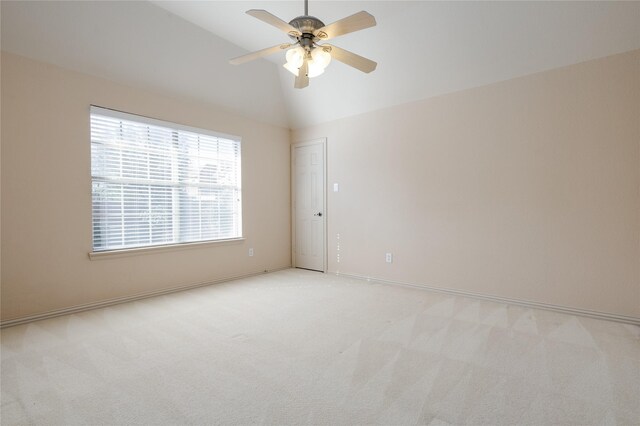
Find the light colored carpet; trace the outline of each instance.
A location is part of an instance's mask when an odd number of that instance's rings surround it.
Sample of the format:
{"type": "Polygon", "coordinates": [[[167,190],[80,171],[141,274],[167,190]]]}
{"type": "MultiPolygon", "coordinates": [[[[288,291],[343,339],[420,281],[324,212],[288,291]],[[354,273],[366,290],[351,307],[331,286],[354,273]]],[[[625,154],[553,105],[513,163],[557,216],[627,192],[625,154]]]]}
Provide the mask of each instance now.
{"type": "Polygon", "coordinates": [[[19,424],[61,425],[78,424],[424,424],[547,424],[638,424],[640,420],[640,327],[435,293],[424,290],[391,286],[294,269],[9,328],[2,330],[1,419],[4,426],[19,424]]]}

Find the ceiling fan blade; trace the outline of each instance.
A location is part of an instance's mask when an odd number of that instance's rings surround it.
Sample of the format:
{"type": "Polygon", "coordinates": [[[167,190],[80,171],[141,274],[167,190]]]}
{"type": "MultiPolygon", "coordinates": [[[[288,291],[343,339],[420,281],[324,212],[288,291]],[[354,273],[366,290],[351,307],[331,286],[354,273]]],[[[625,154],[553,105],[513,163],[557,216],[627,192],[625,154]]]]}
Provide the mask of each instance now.
{"type": "Polygon", "coordinates": [[[279,45],[267,48],[251,53],[238,57],[234,58],[229,61],[231,65],[239,65],[262,57],[270,55],[279,51],[287,49],[294,44],[281,44],[279,45]]]}
{"type": "Polygon", "coordinates": [[[320,28],[314,32],[314,35],[322,40],[326,40],[346,34],[368,28],[376,25],[376,20],[372,15],[365,11],[362,11],[320,28]]]}
{"type": "Polygon", "coordinates": [[[373,61],[348,51],[332,45],[325,44],[320,47],[329,52],[332,58],[366,73],[370,73],[376,69],[377,63],[373,61]]]}
{"type": "Polygon", "coordinates": [[[305,59],[301,67],[299,68],[298,75],[295,80],[294,87],[294,88],[299,89],[305,88],[309,85],[308,68],[308,63],[306,59],[305,59]]]}
{"type": "Polygon", "coordinates": [[[265,10],[253,9],[246,12],[248,14],[262,21],[275,27],[288,34],[296,37],[301,35],[300,31],[291,25],[265,10]]]}

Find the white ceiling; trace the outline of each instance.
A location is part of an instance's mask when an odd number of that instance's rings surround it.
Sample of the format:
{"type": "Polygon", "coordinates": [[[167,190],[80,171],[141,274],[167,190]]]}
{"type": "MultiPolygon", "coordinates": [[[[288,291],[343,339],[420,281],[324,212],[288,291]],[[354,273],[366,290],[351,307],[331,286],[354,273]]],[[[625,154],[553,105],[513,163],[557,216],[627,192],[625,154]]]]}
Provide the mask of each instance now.
{"type": "Polygon", "coordinates": [[[377,70],[368,75],[334,61],[322,76],[312,79],[309,88],[293,90],[293,76],[281,67],[284,54],[279,53],[270,58],[235,67],[226,63],[229,58],[287,41],[287,35],[243,13],[250,8],[265,9],[287,21],[303,13],[303,1],[171,1],[94,3],[73,2],[23,3],[2,2],[2,49],[120,81],[198,98],[261,120],[296,128],[503,80],[626,51],[640,48],[640,2],[451,2],[395,1],[310,1],[309,13],[328,23],[364,9],[376,16],[378,26],[335,39],[331,43],[379,62],[377,70]]]}
{"type": "Polygon", "coordinates": [[[290,123],[279,80],[278,71],[274,64],[264,61],[256,61],[241,68],[228,65],[228,58],[242,54],[243,50],[229,42],[146,1],[130,2],[108,1],[100,2],[78,1],[65,2],[49,1],[42,2],[1,0],[1,40],[2,50],[137,87],[214,104],[226,110],[259,120],[287,127],[290,123]]]}

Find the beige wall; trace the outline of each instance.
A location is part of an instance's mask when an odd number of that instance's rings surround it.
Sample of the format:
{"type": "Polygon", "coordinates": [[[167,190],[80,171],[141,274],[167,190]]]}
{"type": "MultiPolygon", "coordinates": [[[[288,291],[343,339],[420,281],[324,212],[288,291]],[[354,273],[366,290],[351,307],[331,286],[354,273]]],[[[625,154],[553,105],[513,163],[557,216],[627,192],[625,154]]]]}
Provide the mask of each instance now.
{"type": "Polygon", "coordinates": [[[289,130],[260,123],[229,114],[212,106],[150,93],[3,52],[1,81],[2,193],[2,319],[6,320],[94,302],[146,293],[255,272],[289,266],[290,258],[289,130]],[[98,105],[188,125],[241,136],[242,143],[244,234],[246,242],[91,261],[87,254],[91,249],[91,209],[89,104],[98,105]],[[249,246],[255,249],[255,257],[247,256],[249,246]]]}
{"type": "Polygon", "coordinates": [[[329,271],[447,288],[629,316],[640,317],[640,50],[632,52],[341,120],[292,132],[293,141],[328,137],[328,183],[340,183],[340,193],[328,192],[329,271]],[[336,259],[336,235],[340,233],[340,264],[336,259]],[[394,263],[385,264],[384,252],[394,253],[394,263]]]}
{"type": "MultiPolygon", "coordinates": [[[[340,272],[640,317],[640,77],[640,50],[291,132],[294,141],[328,136],[328,183],[340,182],[340,193],[328,192],[329,270],[340,272]],[[336,260],[336,237],[340,233],[340,264],[336,260]],[[394,253],[394,263],[384,263],[384,252],[394,253]]],[[[289,171],[289,130],[237,117],[211,106],[162,96],[4,53],[2,57],[1,117],[2,320],[6,320],[74,306],[287,266],[290,262],[289,171]],[[90,261],[91,237],[88,107],[91,103],[243,137],[244,243],[90,261]],[[247,248],[254,247],[257,255],[248,258],[247,248]]]]}

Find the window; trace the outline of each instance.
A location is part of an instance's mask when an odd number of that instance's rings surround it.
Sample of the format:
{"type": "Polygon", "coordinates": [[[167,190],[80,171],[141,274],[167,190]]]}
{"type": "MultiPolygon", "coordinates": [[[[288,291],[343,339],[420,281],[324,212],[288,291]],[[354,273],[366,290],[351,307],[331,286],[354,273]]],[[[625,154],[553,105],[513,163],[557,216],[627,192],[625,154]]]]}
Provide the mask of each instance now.
{"type": "Polygon", "coordinates": [[[217,134],[207,131],[91,106],[91,162],[92,184],[93,252],[152,246],[241,238],[241,185],[240,142],[239,138],[217,134]]]}

